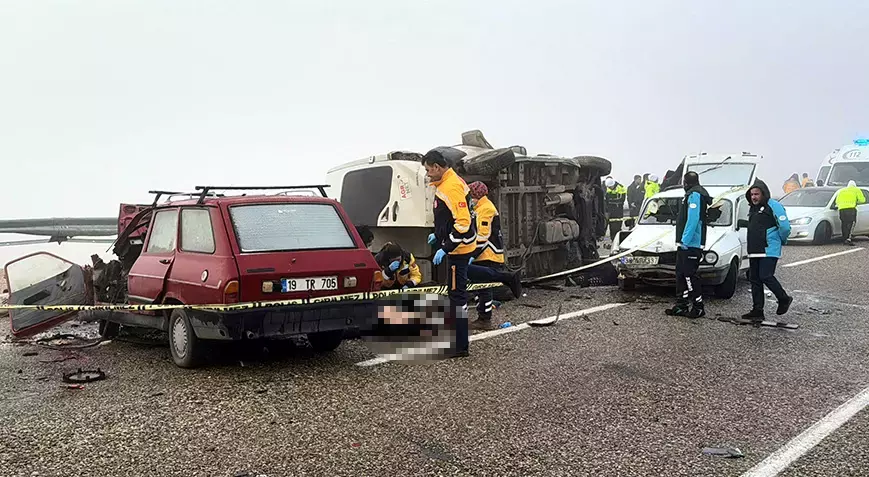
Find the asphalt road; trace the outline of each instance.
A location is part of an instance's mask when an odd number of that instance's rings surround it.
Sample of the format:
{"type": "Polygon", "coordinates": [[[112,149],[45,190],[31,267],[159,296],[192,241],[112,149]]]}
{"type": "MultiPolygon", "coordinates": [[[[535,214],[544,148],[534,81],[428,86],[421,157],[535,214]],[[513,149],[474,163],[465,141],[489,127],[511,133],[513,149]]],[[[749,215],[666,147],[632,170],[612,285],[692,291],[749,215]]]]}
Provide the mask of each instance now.
{"type": "MultiPolygon", "coordinates": [[[[865,250],[793,267],[779,267],[778,277],[796,299],[786,319],[801,325],[799,330],[741,327],[715,320],[716,315],[736,317],[751,308],[746,281],[732,300],[707,300],[709,319],[691,320],[664,316],[672,291],[642,289],[627,294],[610,287],[549,291],[529,290],[527,298],[507,303],[496,315],[515,324],[555,314],[560,303],[564,313],[610,304],[624,305],[564,320],[551,327],[522,329],[471,342],[471,357],[417,366],[392,362],[365,367],[355,365],[374,357],[363,344],[351,340],[326,357],[301,348],[278,354],[246,349],[226,349],[207,369],[183,370],[172,365],[167,346],[137,336],[73,352],[52,350],[30,344],[0,344],[0,467],[7,476],[157,476],[452,475],[740,476],[869,385],[869,284],[866,280],[869,242],[862,241],[865,250]],[[62,387],[61,373],[80,367],[101,367],[109,377],[77,391],[62,387]],[[746,457],[733,459],[702,455],[702,447],[737,447],[746,457]]],[[[869,475],[869,411],[862,411],[787,468],[783,476],[869,475]]],[[[786,247],[783,265],[849,249],[843,245],[786,247]]],[[[774,317],[775,304],[769,301],[766,315],[774,317]]],[[[87,325],[66,330],[87,333],[87,325]]]]}

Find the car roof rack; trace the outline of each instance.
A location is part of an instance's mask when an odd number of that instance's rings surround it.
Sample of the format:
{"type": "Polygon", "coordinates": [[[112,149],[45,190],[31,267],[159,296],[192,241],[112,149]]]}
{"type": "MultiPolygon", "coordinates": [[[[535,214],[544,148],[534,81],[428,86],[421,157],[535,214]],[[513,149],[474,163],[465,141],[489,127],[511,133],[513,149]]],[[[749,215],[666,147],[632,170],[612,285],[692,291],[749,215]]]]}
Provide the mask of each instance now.
{"type": "Polygon", "coordinates": [[[298,186],[196,186],[195,189],[200,192],[199,202],[197,203],[201,204],[210,191],[217,190],[283,190],[287,191],[291,190],[308,189],[317,189],[324,198],[328,198],[325,189],[330,185],[300,185],[298,186]]]}
{"type": "MultiPolygon", "coordinates": [[[[168,196],[167,201],[171,200],[174,197],[179,196],[183,196],[191,199],[202,195],[201,191],[191,192],[180,192],[174,191],[156,190],[152,190],[147,192],[150,194],[155,194],[155,197],[151,207],[155,207],[162,196],[168,196]]],[[[209,196],[214,196],[219,197],[223,195],[221,194],[210,193],[209,196]]]]}

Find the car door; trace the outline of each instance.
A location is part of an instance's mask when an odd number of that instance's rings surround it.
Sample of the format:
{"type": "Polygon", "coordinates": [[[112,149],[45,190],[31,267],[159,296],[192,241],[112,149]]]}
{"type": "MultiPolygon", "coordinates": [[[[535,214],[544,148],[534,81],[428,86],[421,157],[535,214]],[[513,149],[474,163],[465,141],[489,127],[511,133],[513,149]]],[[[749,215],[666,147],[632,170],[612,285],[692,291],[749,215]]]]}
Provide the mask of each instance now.
{"type": "MultiPolygon", "coordinates": [[[[747,263],[748,259],[747,236],[747,228],[741,226],[737,232],[741,246],[740,259],[740,263],[743,264],[747,263]]],[[[736,212],[737,222],[734,223],[737,224],[739,220],[748,220],[750,206],[749,206],[748,201],[743,197],[737,198],[737,208],[736,212]]]]}
{"type": "Polygon", "coordinates": [[[128,276],[128,298],[131,303],[147,304],[157,302],[162,296],[165,289],[166,278],[173,265],[178,237],[179,209],[175,208],[158,209],[154,214],[143,251],[132,267],[128,276]]]}
{"type": "Polygon", "coordinates": [[[861,189],[862,192],[867,202],[863,204],[858,204],[856,208],[858,212],[857,222],[855,225],[855,231],[861,235],[869,233],[869,190],[865,189],[861,189]]]}
{"type": "Polygon", "coordinates": [[[836,201],[839,191],[836,191],[833,196],[828,207],[829,211],[829,220],[831,224],[833,237],[841,236],[842,232],[842,226],[836,201]]]}
{"type": "MultiPolygon", "coordinates": [[[[46,252],[38,252],[14,260],[6,265],[5,271],[9,292],[9,305],[92,305],[92,284],[88,275],[81,266],[46,252]]],[[[12,334],[17,337],[30,336],[55,325],[77,314],[77,311],[54,311],[31,309],[13,309],[9,311],[12,334]]]]}

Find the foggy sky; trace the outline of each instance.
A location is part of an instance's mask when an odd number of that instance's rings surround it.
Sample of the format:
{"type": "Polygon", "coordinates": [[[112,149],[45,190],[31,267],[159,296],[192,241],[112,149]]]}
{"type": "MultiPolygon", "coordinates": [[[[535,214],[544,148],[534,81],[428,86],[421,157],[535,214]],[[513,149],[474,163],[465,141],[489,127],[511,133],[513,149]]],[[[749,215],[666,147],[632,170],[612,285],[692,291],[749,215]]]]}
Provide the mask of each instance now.
{"type": "Polygon", "coordinates": [[[598,154],[614,161],[614,175],[626,184],[633,173],[667,171],[686,153],[750,151],[766,156],[760,175],[776,188],[792,172],[816,173],[823,156],[861,134],[869,136],[869,2],[863,0],[796,3],[767,0],[545,1],[337,1],[325,2],[255,1],[1,1],[0,6],[0,150],[4,180],[0,195],[0,217],[115,215],[119,202],[146,202],[149,188],[190,190],[196,185],[276,185],[323,182],[327,168],[354,159],[398,149],[418,150],[457,143],[463,130],[481,129],[494,146],[525,145],[531,153],[598,154]]]}

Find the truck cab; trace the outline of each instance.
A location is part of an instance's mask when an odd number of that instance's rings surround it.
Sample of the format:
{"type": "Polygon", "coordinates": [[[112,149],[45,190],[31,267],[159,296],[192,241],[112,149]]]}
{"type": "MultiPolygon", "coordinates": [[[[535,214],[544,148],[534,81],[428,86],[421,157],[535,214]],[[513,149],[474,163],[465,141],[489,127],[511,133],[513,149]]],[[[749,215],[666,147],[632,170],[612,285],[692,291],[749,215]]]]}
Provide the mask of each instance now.
{"type": "MultiPolygon", "coordinates": [[[[462,133],[462,143],[437,148],[466,182],[481,181],[487,185],[490,198],[500,212],[508,268],[522,269],[525,276],[540,276],[565,269],[570,265],[597,258],[596,240],[603,235],[606,226],[601,177],[610,173],[611,164],[608,160],[593,156],[565,157],[541,154],[529,155],[523,146],[493,148],[478,130],[462,133]]],[[[331,194],[342,203],[354,225],[368,227],[374,234],[372,249],[376,251],[387,242],[396,242],[415,256],[425,281],[439,281],[445,274],[445,265],[439,272],[431,263],[433,251],[426,241],[434,226],[433,209],[434,193],[421,162],[422,154],[408,151],[395,151],[342,164],[328,171],[327,178],[331,194]]]]}

